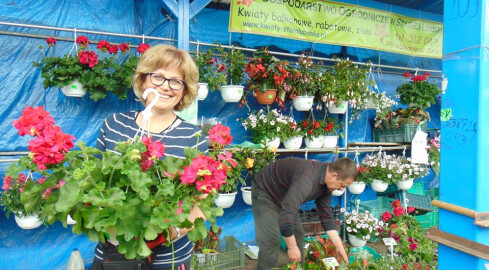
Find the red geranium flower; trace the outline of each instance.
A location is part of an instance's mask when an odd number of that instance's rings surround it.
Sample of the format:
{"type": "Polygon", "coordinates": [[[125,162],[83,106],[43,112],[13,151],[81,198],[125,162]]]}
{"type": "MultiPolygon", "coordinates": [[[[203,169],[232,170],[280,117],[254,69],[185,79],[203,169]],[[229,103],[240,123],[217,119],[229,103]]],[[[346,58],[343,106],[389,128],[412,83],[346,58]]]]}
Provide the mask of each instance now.
{"type": "Polygon", "coordinates": [[[382,216],[382,220],[385,222],[391,218],[392,218],[392,216],[390,212],[385,212],[382,216]]]}
{"type": "Polygon", "coordinates": [[[45,128],[49,126],[54,125],[54,120],[47,111],[45,111],[43,106],[39,106],[35,108],[27,106],[23,111],[19,119],[13,121],[14,126],[18,131],[19,135],[23,136],[27,134],[32,136],[36,136],[40,134],[45,128]]]}
{"type": "Polygon", "coordinates": [[[138,46],[137,51],[138,52],[142,54],[148,49],[150,48],[150,45],[149,45],[145,43],[142,43],[138,46]]]}
{"type": "Polygon", "coordinates": [[[218,124],[214,126],[209,130],[209,139],[213,144],[216,143],[221,146],[225,146],[229,145],[232,141],[233,138],[230,133],[230,128],[226,126],[219,124],[218,124]]]}
{"type": "Polygon", "coordinates": [[[95,52],[91,51],[81,51],[78,56],[79,58],[79,62],[83,65],[87,65],[91,68],[98,64],[98,56],[95,52]]]}
{"type": "Polygon", "coordinates": [[[130,48],[129,48],[128,44],[124,43],[121,43],[119,46],[119,50],[123,53],[127,53],[125,52],[129,51],[130,48]]]}
{"type": "Polygon", "coordinates": [[[102,41],[99,41],[96,47],[103,52],[107,51],[111,45],[110,44],[110,43],[105,40],[100,40],[102,41]]]}
{"type": "Polygon", "coordinates": [[[87,37],[82,35],[80,36],[78,36],[76,40],[76,43],[83,47],[87,47],[89,42],[87,37]]]}
{"type": "Polygon", "coordinates": [[[47,38],[46,41],[49,47],[53,47],[56,43],[56,39],[53,37],[49,37],[51,38],[47,38]]]}
{"type": "Polygon", "coordinates": [[[403,75],[404,78],[410,78],[411,76],[410,72],[405,72],[403,75]]]}
{"type": "Polygon", "coordinates": [[[111,45],[108,49],[109,54],[116,54],[118,51],[118,46],[116,45],[111,45]]]}

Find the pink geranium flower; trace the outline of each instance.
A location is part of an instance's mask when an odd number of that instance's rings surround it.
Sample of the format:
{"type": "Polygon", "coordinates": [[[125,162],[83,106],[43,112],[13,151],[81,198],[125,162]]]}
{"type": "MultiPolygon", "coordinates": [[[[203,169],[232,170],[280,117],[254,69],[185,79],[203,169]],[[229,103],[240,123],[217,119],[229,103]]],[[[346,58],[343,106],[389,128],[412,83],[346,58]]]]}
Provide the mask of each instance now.
{"type": "Polygon", "coordinates": [[[209,130],[209,138],[211,142],[212,143],[216,143],[222,146],[226,146],[230,144],[231,143],[233,138],[231,134],[230,133],[230,128],[226,126],[219,124],[217,124],[209,130]]]}
{"type": "Polygon", "coordinates": [[[54,125],[54,120],[47,111],[45,111],[43,106],[39,106],[35,108],[28,106],[24,110],[18,120],[13,121],[14,126],[18,131],[19,135],[23,136],[27,134],[32,136],[36,136],[40,134],[45,128],[49,126],[54,125]]]}

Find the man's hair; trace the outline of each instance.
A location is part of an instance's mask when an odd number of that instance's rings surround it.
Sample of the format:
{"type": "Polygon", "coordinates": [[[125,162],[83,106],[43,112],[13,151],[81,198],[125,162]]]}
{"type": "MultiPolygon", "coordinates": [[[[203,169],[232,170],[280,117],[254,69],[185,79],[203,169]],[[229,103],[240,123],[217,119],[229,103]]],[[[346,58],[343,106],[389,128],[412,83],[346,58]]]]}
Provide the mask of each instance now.
{"type": "Polygon", "coordinates": [[[329,164],[329,170],[330,172],[334,172],[338,174],[338,178],[340,181],[344,181],[352,177],[353,181],[356,181],[358,175],[358,171],[355,162],[351,159],[346,157],[338,159],[334,162],[329,164]]]}

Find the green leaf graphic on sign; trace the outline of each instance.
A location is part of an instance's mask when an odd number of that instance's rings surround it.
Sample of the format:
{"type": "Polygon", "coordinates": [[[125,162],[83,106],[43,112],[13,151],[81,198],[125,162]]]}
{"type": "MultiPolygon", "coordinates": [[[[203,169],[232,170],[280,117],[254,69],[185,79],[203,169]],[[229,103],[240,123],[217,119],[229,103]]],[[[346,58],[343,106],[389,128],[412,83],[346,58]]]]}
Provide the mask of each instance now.
{"type": "Polygon", "coordinates": [[[441,121],[449,121],[452,116],[452,108],[449,108],[445,109],[441,109],[440,115],[441,119],[441,121]]]}

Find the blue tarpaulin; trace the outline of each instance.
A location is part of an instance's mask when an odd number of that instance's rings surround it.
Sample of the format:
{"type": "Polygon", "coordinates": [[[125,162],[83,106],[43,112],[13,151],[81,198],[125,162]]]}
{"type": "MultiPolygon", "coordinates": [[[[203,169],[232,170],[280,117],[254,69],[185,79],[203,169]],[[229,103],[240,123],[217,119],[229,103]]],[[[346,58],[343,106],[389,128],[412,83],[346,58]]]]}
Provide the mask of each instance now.
{"type": "MultiPolygon", "coordinates": [[[[95,103],[86,96],[82,98],[66,98],[58,88],[43,89],[40,71],[31,64],[43,58],[39,45],[45,45],[44,37],[52,36],[59,38],[54,53],[60,55],[70,52],[74,41],[63,41],[62,38],[73,38],[74,32],[0,25],[0,69],[0,91],[2,95],[0,102],[0,152],[27,151],[28,137],[21,138],[11,124],[26,106],[44,106],[52,115],[64,131],[93,147],[104,118],[115,112],[141,109],[142,107],[133,94],[123,101],[112,95],[95,103]]],[[[59,27],[158,37],[176,38],[177,29],[175,20],[165,15],[160,1],[127,1],[123,0],[101,1],[66,1],[62,0],[42,1],[25,0],[3,3],[0,9],[0,21],[4,22],[59,27]]],[[[341,46],[317,44],[301,41],[228,32],[229,11],[216,8],[206,8],[190,20],[190,40],[218,44],[231,44],[242,47],[257,48],[268,45],[272,50],[299,54],[313,49],[315,56],[331,57],[335,55],[362,62],[374,59],[383,64],[441,70],[441,61],[436,59],[418,58],[364,49],[350,48],[343,50],[341,46]]],[[[0,210],[0,269],[65,269],[71,252],[74,247],[79,249],[88,266],[92,262],[94,244],[83,235],[74,235],[70,228],[63,228],[60,223],[31,230],[22,230],[16,226],[12,215],[8,220],[0,210]]],[[[199,119],[214,117],[231,127],[235,144],[251,139],[236,119],[247,117],[247,107],[239,108],[237,103],[225,103],[217,90],[209,94],[206,100],[199,102],[199,119]]],[[[244,204],[238,193],[236,204],[230,209],[225,211],[224,217],[218,219],[218,224],[224,228],[223,235],[233,235],[243,242],[254,242],[254,228],[251,207],[244,204]]],[[[376,112],[371,110],[363,113],[362,117],[349,126],[349,142],[372,141],[371,122],[376,112]]],[[[376,73],[375,77],[382,90],[393,96],[397,86],[405,81],[399,74],[376,73]]],[[[76,35],[86,35],[90,40],[97,41],[104,39],[113,43],[128,42],[134,45],[141,43],[142,39],[80,33],[76,35]]],[[[428,110],[433,118],[428,128],[440,128],[439,117],[440,106],[437,104],[428,110]]],[[[329,162],[335,157],[331,154],[309,155],[309,157],[329,162]]],[[[0,162],[0,177],[4,174],[9,162],[0,162]]],[[[366,199],[376,197],[374,193],[368,191],[360,197],[366,199]]],[[[306,114],[294,111],[294,116],[298,119],[304,118],[306,114]]],[[[396,8],[396,12],[412,14],[411,10],[396,8]]],[[[250,100],[252,109],[260,108],[256,101],[250,100]]],[[[425,14],[430,19],[442,20],[440,16],[425,14]]],[[[146,43],[154,45],[162,42],[148,39],[146,43]]],[[[5,153],[0,159],[13,158],[5,153]]],[[[194,52],[198,47],[194,44],[190,49],[194,52]]],[[[416,12],[416,17],[425,15],[421,12],[416,12]]]]}

